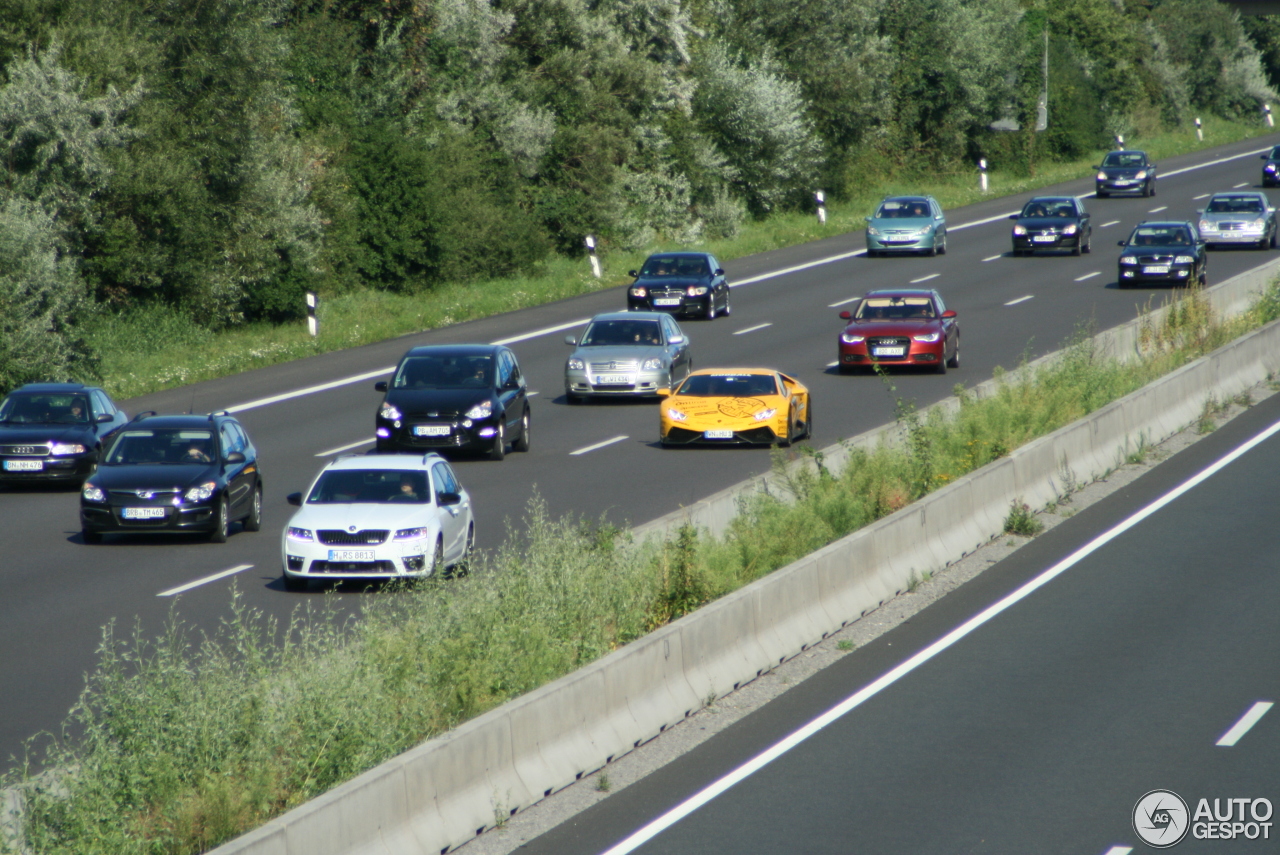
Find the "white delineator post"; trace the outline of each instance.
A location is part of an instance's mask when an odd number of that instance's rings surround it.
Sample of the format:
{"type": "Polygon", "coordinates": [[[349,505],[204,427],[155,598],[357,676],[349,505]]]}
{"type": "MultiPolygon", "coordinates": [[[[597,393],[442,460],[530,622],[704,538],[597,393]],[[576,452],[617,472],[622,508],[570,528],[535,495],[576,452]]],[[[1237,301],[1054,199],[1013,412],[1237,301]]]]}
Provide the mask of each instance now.
{"type": "Polygon", "coordinates": [[[1123,150],[1124,148],[1124,140],[1123,135],[1117,134],[1115,137],[1116,144],[1118,149],[1123,150]]]}
{"type": "Polygon", "coordinates": [[[318,334],[318,321],[317,316],[318,298],[315,292],[306,291],[307,321],[309,334],[315,338],[318,334]]]}
{"type": "Polygon", "coordinates": [[[1264,117],[1268,127],[1274,127],[1274,121],[1271,109],[1269,105],[1264,103],[1263,108],[1264,117]]]}
{"type": "Polygon", "coordinates": [[[979,160],[978,165],[980,176],[980,190],[985,193],[989,189],[987,169],[988,167],[986,159],[984,158],[979,160]]]}
{"type": "Polygon", "coordinates": [[[824,191],[817,189],[815,196],[817,207],[817,217],[820,224],[826,224],[825,198],[824,191]]]}
{"type": "Polygon", "coordinates": [[[602,272],[600,262],[597,254],[595,241],[593,236],[589,235],[585,237],[585,244],[588,249],[590,263],[594,277],[598,279],[602,277],[602,272]]]}
{"type": "Polygon", "coordinates": [[[1198,141],[1203,141],[1203,135],[1202,124],[1201,120],[1198,116],[1194,121],[1198,141]]]}

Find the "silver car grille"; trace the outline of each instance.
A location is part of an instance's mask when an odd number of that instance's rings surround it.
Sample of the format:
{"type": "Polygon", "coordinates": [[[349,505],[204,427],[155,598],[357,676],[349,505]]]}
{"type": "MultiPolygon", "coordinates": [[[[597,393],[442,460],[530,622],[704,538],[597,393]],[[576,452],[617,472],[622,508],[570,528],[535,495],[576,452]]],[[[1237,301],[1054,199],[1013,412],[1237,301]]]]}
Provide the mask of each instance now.
{"type": "Polygon", "coordinates": [[[51,453],[51,446],[47,444],[39,445],[0,445],[0,454],[13,455],[23,455],[46,456],[51,453]]]}
{"type": "Polygon", "coordinates": [[[327,545],[379,545],[385,542],[389,534],[389,530],[364,530],[356,532],[349,532],[341,530],[318,530],[317,535],[321,543],[327,545]]]}
{"type": "Polygon", "coordinates": [[[630,360],[619,360],[595,362],[589,363],[590,370],[597,373],[604,372],[632,372],[638,369],[639,360],[632,359],[630,360]]]}
{"type": "Polygon", "coordinates": [[[1161,264],[1167,264],[1172,263],[1174,257],[1171,253],[1167,255],[1143,255],[1138,257],[1138,262],[1144,265],[1161,264]]]}
{"type": "Polygon", "coordinates": [[[111,496],[128,501],[134,501],[141,500],[158,502],[164,504],[172,503],[181,491],[175,488],[161,489],[151,489],[141,488],[124,490],[117,489],[108,491],[111,496]]]}

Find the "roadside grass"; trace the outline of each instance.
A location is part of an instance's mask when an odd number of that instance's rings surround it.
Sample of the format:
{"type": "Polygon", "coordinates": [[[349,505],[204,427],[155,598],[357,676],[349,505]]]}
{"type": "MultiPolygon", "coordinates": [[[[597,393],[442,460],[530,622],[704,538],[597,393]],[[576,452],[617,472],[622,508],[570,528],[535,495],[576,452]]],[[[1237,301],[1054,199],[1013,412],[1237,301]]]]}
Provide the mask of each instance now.
{"type": "Polygon", "coordinates": [[[853,451],[845,468],[835,473],[811,450],[811,467],[790,467],[784,452],[774,451],[781,490],[742,499],[739,515],[722,538],[686,527],[664,541],[632,542],[625,531],[575,518],[553,518],[539,499],[532,501],[522,528],[460,580],[432,580],[366,597],[357,617],[324,606],[299,610],[286,627],[245,606],[237,595],[219,632],[203,637],[174,615],[159,638],[105,628],[97,665],[67,723],[64,736],[33,737],[26,762],[7,773],[4,783],[22,797],[21,850],[37,853],[198,853],[238,835],[432,736],[587,664],[652,630],[767,574],[1100,407],[1257,326],[1280,317],[1280,286],[1273,285],[1251,311],[1226,323],[1212,322],[1203,295],[1189,291],[1164,323],[1151,324],[1143,359],[1123,365],[1081,332],[1057,361],[1003,373],[996,393],[980,399],[958,388],[962,405],[954,414],[898,408],[902,442],[853,451]]]}
{"type": "MultiPolygon", "coordinates": [[[[585,259],[551,257],[529,276],[444,285],[413,293],[395,293],[365,289],[320,297],[320,334],[312,340],[303,323],[280,326],[261,323],[218,332],[208,331],[181,310],[154,306],[120,313],[103,312],[84,325],[85,338],[99,356],[102,382],[113,396],[122,399],[321,353],[343,349],[513,311],[628,283],[626,271],[638,267],[647,253],[604,252],[604,278],[595,280],[585,259]]],[[[715,253],[721,262],[862,229],[865,217],[883,196],[898,193],[932,193],[946,209],[1090,175],[1100,153],[1080,160],[1042,165],[1031,175],[1013,174],[994,162],[989,173],[991,192],[980,193],[976,171],[893,174],[889,165],[863,164],[871,178],[854,198],[828,204],[826,225],[819,225],[814,214],[793,212],[744,223],[736,238],[701,241],[691,246],[715,253]]],[[[1129,141],[1161,159],[1271,132],[1258,122],[1209,122],[1202,143],[1191,130],[1172,131],[1129,141]]]]}

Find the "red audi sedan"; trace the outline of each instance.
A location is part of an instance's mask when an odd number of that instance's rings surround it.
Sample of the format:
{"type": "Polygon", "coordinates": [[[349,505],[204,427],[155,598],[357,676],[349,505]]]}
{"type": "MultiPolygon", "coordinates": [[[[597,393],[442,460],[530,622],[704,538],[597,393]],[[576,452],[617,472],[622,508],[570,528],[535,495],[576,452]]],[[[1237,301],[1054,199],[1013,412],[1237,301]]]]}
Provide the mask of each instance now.
{"type": "Polygon", "coordinates": [[[949,368],[958,368],[960,356],[960,331],[955,310],[947,310],[937,290],[875,290],[862,298],[855,312],[843,311],[839,316],[848,323],[839,338],[839,372],[849,373],[860,367],[925,366],[943,375],[949,368]]]}

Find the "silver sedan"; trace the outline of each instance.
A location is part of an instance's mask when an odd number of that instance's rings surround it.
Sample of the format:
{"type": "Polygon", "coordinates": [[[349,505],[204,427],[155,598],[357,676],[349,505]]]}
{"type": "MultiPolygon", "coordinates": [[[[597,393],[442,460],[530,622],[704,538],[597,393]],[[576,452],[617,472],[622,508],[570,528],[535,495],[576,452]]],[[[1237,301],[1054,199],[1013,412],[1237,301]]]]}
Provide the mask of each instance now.
{"type": "Polygon", "coordinates": [[[566,343],[576,348],[566,362],[565,375],[566,400],[571,404],[590,397],[656,396],[659,388],[669,388],[682,379],[692,370],[688,338],[670,315],[660,312],[625,311],[596,315],[580,337],[566,336],[566,343]]]}
{"type": "Polygon", "coordinates": [[[1242,244],[1256,247],[1260,249],[1275,248],[1277,240],[1276,209],[1271,206],[1266,195],[1260,192],[1241,192],[1216,193],[1211,197],[1203,210],[1199,212],[1199,229],[1202,239],[1209,245],[1220,244],[1242,244]]]}

